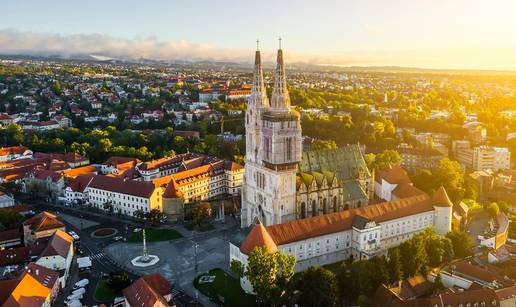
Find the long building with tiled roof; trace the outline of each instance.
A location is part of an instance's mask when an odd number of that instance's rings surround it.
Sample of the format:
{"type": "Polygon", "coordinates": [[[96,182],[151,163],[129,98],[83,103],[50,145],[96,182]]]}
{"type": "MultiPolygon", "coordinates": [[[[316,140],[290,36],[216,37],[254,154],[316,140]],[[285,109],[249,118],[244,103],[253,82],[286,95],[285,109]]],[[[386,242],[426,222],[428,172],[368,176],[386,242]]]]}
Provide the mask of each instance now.
{"type": "MultiPolygon", "coordinates": [[[[311,217],[268,226],[264,226],[258,221],[244,237],[238,237],[230,243],[230,260],[236,259],[243,263],[247,263],[247,256],[255,247],[264,246],[270,251],[278,250],[284,253],[295,256],[297,260],[296,271],[301,271],[312,265],[323,265],[340,261],[352,257],[356,259],[366,259],[383,254],[390,248],[396,246],[409,239],[415,234],[429,227],[434,227],[438,234],[444,235],[451,230],[452,204],[445,191],[442,187],[431,197],[424,193],[418,195],[338,212],[311,217]]],[[[252,291],[248,282],[245,278],[241,280],[242,286],[248,292],[252,291]]]]}

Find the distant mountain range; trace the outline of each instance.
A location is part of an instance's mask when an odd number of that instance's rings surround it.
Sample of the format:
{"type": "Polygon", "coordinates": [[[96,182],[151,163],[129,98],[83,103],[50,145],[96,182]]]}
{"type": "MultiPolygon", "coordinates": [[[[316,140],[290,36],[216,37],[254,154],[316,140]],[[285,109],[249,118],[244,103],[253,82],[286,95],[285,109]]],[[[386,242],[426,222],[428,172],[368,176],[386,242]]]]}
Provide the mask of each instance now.
{"type": "MultiPolygon", "coordinates": [[[[0,55],[0,59],[29,60],[75,61],[106,63],[117,64],[134,64],[157,65],[190,65],[207,66],[244,69],[248,69],[252,68],[252,62],[237,62],[221,61],[199,60],[159,60],[144,58],[134,59],[118,58],[100,54],[71,54],[67,55],[61,54],[53,54],[36,53],[32,54],[24,54],[0,55]]],[[[437,69],[412,67],[388,66],[350,66],[327,64],[317,64],[299,62],[287,64],[287,69],[296,71],[341,72],[386,73],[390,73],[451,74],[498,75],[505,75],[516,76],[516,71],[476,70],[437,69]]],[[[273,69],[277,63],[271,62],[264,62],[263,64],[266,69],[273,69]]]]}

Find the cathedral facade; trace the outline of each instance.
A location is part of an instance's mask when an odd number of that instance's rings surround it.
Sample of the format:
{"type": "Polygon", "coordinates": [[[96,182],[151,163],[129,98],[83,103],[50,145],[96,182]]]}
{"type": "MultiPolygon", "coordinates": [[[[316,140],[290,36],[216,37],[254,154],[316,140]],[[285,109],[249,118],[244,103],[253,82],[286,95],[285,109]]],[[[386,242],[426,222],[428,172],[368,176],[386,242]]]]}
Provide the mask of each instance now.
{"type": "Polygon", "coordinates": [[[299,113],[291,108],[285,73],[282,48],[277,52],[277,65],[275,70],[274,85],[270,102],[266,94],[260,52],[256,50],[253,77],[252,90],[245,116],[246,140],[246,155],[244,179],[242,190],[241,226],[246,227],[254,223],[257,219],[266,226],[333,212],[337,212],[366,205],[374,192],[373,179],[367,168],[360,149],[357,145],[331,150],[302,151],[302,139],[299,113]]]}

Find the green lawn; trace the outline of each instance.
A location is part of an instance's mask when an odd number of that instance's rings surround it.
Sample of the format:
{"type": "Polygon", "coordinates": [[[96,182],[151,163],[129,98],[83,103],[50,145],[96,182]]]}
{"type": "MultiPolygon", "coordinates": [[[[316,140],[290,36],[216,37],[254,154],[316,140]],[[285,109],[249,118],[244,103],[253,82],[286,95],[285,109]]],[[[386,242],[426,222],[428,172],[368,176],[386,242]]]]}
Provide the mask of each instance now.
{"type": "Polygon", "coordinates": [[[227,274],[221,269],[214,269],[209,271],[209,275],[215,276],[215,280],[211,283],[205,283],[199,284],[198,281],[200,277],[207,274],[200,275],[194,279],[194,286],[202,293],[211,298],[217,303],[223,306],[236,307],[244,306],[249,307],[257,306],[255,301],[256,297],[255,296],[246,294],[242,289],[238,280],[227,274]],[[219,296],[223,297],[224,303],[222,303],[218,298],[219,296]]]}
{"type": "MultiPolygon", "coordinates": [[[[146,242],[154,242],[170,240],[181,238],[183,236],[175,230],[171,229],[146,229],[146,242]]],[[[130,236],[127,240],[127,242],[132,243],[141,243],[143,240],[143,232],[141,231],[130,236]]]]}
{"type": "Polygon", "coordinates": [[[108,279],[100,279],[98,283],[95,292],[94,297],[96,301],[101,302],[108,302],[113,301],[115,297],[120,296],[121,296],[121,293],[118,293],[111,288],[108,283],[108,279]]]}
{"type": "Polygon", "coordinates": [[[203,232],[208,231],[215,229],[215,228],[212,224],[208,223],[203,223],[199,226],[194,224],[195,223],[189,223],[185,225],[185,228],[191,231],[193,231],[194,230],[203,232]]]}

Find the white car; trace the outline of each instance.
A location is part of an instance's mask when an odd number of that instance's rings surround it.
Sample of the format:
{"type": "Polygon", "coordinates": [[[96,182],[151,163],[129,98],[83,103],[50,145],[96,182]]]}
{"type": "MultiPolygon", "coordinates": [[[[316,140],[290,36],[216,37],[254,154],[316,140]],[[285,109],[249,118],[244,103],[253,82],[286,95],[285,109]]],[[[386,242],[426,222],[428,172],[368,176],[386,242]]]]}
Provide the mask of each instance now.
{"type": "Polygon", "coordinates": [[[118,241],[123,239],[123,237],[121,236],[117,236],[113,238],[115,239],[113,240],[118,241]]]}
{"type": "Polygon", "coordinates": [[[81,280],[76,283],[75,284],[73,288],[73,290],[75,290],[79,288],[82,288],[88,285],[89,284],[89,280],[87,279],[83,279],[81,280]]]}
{"type": "Polygon", "coordinates": [[[135,233],[139,232],[143,229],[139,228],[136,228],[132,231],[135,233]]]}

